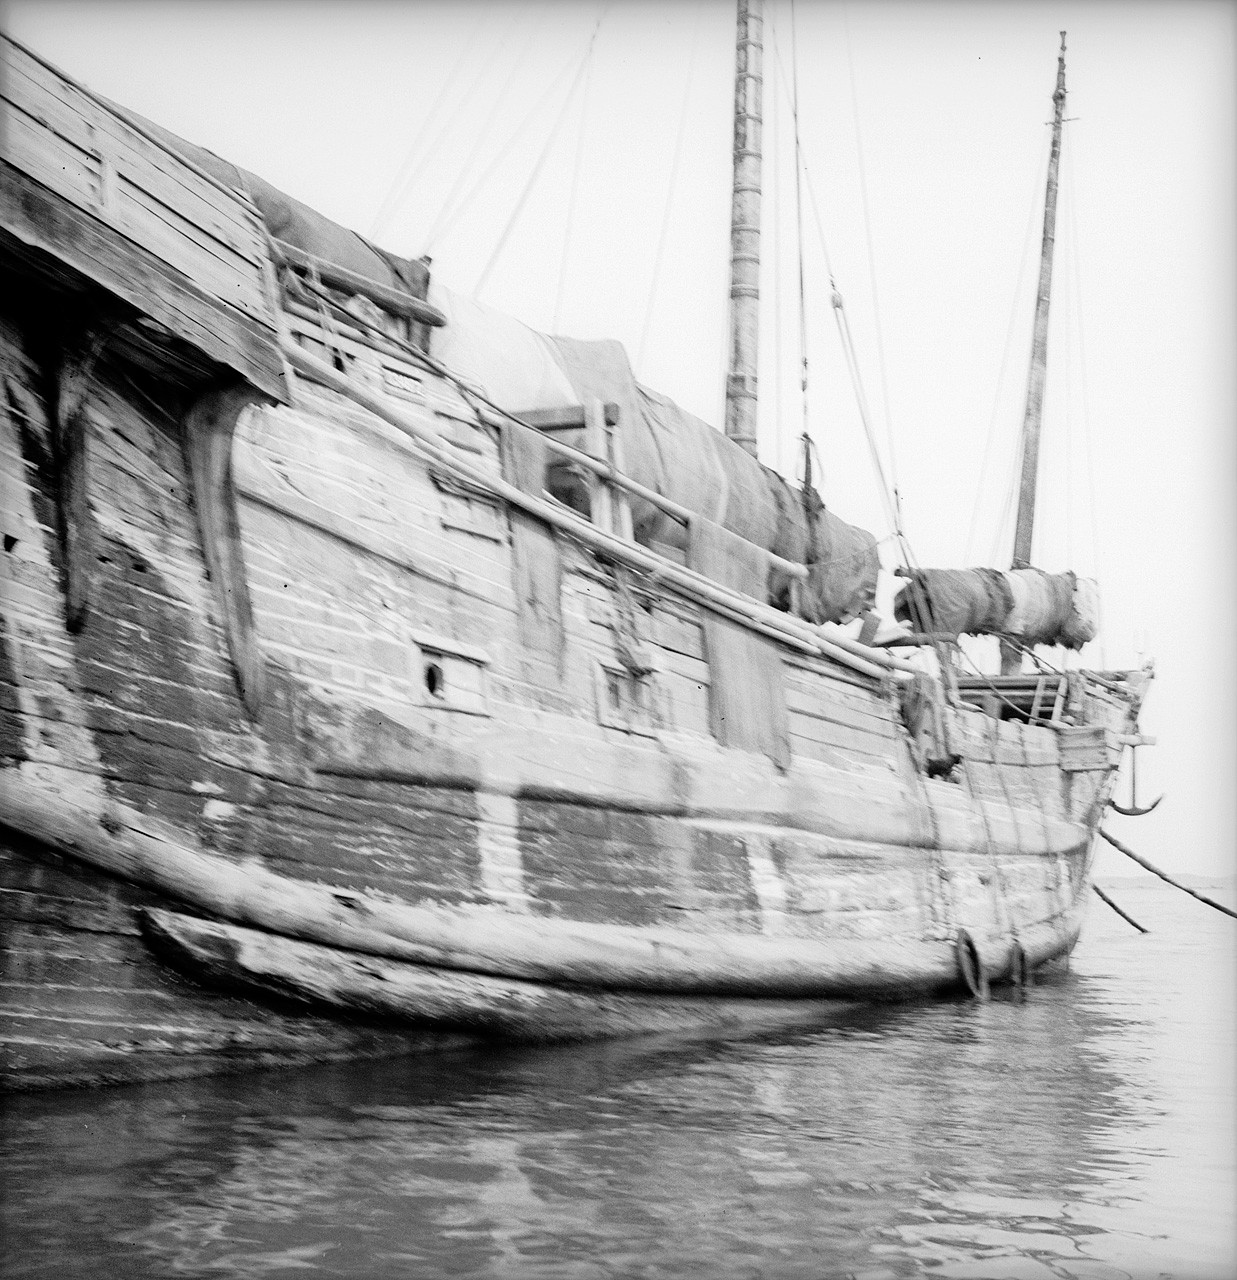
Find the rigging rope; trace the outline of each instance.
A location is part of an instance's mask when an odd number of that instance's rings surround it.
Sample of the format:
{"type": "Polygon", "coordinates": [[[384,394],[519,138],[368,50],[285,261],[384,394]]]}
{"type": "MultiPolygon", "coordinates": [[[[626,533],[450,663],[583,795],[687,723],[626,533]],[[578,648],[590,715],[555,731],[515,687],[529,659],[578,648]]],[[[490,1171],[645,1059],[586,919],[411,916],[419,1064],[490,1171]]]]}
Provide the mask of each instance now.
{"type": "Polygon", "coordinates": [[[1094,882],[1091,887],[1098,897],[1116,913],[1141,933],[1145,934],[1150,931],[1140,924],[1126,912],[1094,882]]]}
{"type": "Polygon", "coordinates": [[[449,231],[459,217],[470,205],[487,180],[502,163],[547,102],[553,97],[574,66],[583,65],[583,59],[577,64],[573,59],[569,59],[533,106],[509,135],[496,156],[478,177],[468,191],[448,213],[445,209],[439,216],[437,233],[427,242],[427,252],[432,249],[434,243],[449,231]]]}
{"type": "Polygon", "coordinates": [[[530,22],[525,39],[514,59],[507,77],[492,103],[484,121],[478,130],[468,157],[459,168],[454,182],[443,201],[424,241],[427,253],[437,241],[446,221],[451,213],[460,191],[471,172],[501,107],[517,77],[525,68],[525,56],[545,16],[544,7],[534,22],[530,22]]]}
{"type": "MultiPolygon", "coordinates": [[[[1103,566],[1104,560],[1097,509],[1098,489],[1093,454],[1086,357],[1084,312],[1078,256],[1076,252],[1072,255],[1072,264],[1075,276],[1074,293],[1077,324],[1079,371],[1083,425],[1082,432],[1088,482],[1087,489],[1092,539],[1093,570],[1098,581],[1104,580],[1103,566]]],[[[1102,604],[1102,598],[1097,596],[1097,624],[1101,667],[1107,666],[1102,604]]],[[[1077,199],[1069,200],[1068,207],[1073,245],[1079,244],[1076,214],[1077,199]]],[[[1070,190],[1075,191],[1072,156],[1075,147],[1066,150],[1065,166],[1070,190]]]]}
{"type": "Polygon", "coordinates": [[[1190,888],[1173,879],[1164,872],[1137,854],[1101,828],[1098,832],[1109,844],[1144,868],[1171,885],[1179,889],[1207,905],[1233,918],[1237,918],[1237,912],[1190,888]]]}
{"type": "Polygon", "coordinates": [[[557,334],[560,328],[562,308],[580,173],[583,161],[583,144],[585,138],[593,67],[591,48],[587,60],[581,103],[571,184],[569,193],[563,243],[551,330],[557,334]]]}
{"type": "Polygon", "coordinates": [[[805,495],[811,490],[810,443],[808,424],[808,388],[809,370],[807,346],[802,203],[801,188],[802,154],[799,129],[797,40],[795,0],[791,0],[790,8],[791,20],[792,102],[793,136],[794,143],[795,203],[798,273],[798,308],[801,373],[802,438],[805,464],[805,495]]]}
{"type": "MultiPolygon", "coordinates": [[[[497,42],[481,62],[479,70],[456,104],[456,111],[450,114],[420,157],[402,178],[398,190],[391,198],[383,218],[375,221],[384,231],[407,199],[411,195],[425,170],[455,126],[457,110],[467,102],[471,101],[489,72],[490,63],[501,53],[506,44],[507,33],[505,29],[498,38],[497,42]]],[[[375,230],[370,237],[378,236],[379,232],[375,230]]]]}
{"type": "MultiPolygon", "coordinates": [[[[779,158],[781,150],[782,115],[775,92],[766,99],[766,134],[771,139],[770,154],[771,159],[769,200],[772,210],[772,248],[771,267],[773,290],[773,338],[772,419],[774,426],[775,469],[784,476],[787,464],[784,433],[782,429],[782,363],[783,343],[782,320],[783,300],[781,280],[782,257],[781,222],[782,181],[779,175],[779,158]]],[[[776,40],[776,30],[770,14],[772,39],[776,40]]]]}
{"type": "Polygon", "coordinates": [[[902,521],[901,495],[898,480],[890,404],[882,322],[875,267],[875,256],[861,131],[848,6],[843,4],[843,15],[859,178],[875,330],[878,368],[881,386],[894,513],[894,528],[901,539],[905,537],[902,521]]]}
{"type": "Polygon", "coordinates": [[[678,125],[672,159],[670,176],[655,255],[651,283],[634,367],[640,376],[644,375],[643,360],[657,295],[667,233],[676,191],[689,102],[696,64],[701,15],[698,10],[693,29],[691,49],[679,115],[678,125]]]}
{"type": "Polygon", "coordinates": [[[458,74],[471,54],[473,44],[484,23],[484,19],[479,19],[461,50],[459,57],[441,86],[429,111],[423,118],[421,124],[380,204],[367,233],[370,238],[378,236],[386,224],[388,206],[394,198],[395,191],[401,186],[421,147],[458,74]]]}
{"type": "MultiPolygon", "coordinates": [[[[1043,156],[1034,173],[1020,258],[1014,278],[1014,285],[1004,342],[987,430],[984,450],[964,553],[964,561],[971,562],[990,462],[993,455],[1001,406],[1001,396],[1013,346],[1014,331],[1021,311],[1021,292],[1034,235],[1036,216],[1040,211],[1041,174],[1047,168],[1047,144],[1043,156]]],[[[989,562],[995,562],[996,554],[994,550],[989,562]]]]}
{"type": "Polygon", "coordinates": [[[575,77],[525,186],[489,260],[483,270],[473,291],[473,296],[479,298],[494,266],[499,258],[532,190],[535,186],[545,161],[552,148],[572,101],[586,71],[591,64],[596,38],[605,14],[604,8],[596,22],[585,53],[581,59],[575,77]]]}
{"type": "MultiPolygon", "coordinates": [[[[802,172],[831,290],[831,303],[847,370],[878,484],[881,499],[890,528],[898,539],[907,562],[913,565],[914,559],[900,522],[900,503],[882,462],[856,350],[842,296],[837,284],[810,169],[802,156],[798,132],[797,108],[792,99],[791,106],[796,125],[795,142],[797,211],[800,241],[800,292],[801,342],[805,342],[805,330],[802,324],[804,301],[801,206],[799,202],[798,183],[802,172]]],[[[785,94],[789,92],[779,50],[775,41],[774,50],[779,82],[785,94]]],[[[806,436],[806,399],[805,395],[805,432],[806,436]]]]}

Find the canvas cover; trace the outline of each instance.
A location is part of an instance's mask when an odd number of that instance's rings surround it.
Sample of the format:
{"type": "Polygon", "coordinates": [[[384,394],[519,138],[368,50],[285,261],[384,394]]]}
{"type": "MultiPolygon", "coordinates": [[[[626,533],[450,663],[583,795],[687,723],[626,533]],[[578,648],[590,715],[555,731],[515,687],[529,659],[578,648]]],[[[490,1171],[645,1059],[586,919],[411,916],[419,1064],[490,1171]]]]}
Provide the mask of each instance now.
{"type": "MultiPolygon", "coordinates": [[[[814,621],[844,621],[866,611],[874,600],[879,562],[875,537],[818,507],[808,516],[800,492],[705,422],[637,382],[622,344],[614,340],[584,340],[544,335],[492,309],[462,298],[432,281],[428,299],[448,316],[447,327],[434,335],[434,352],[446,365],[482,389],[493,402],[512,412],[579,405],[591,397],[618,404],[625,473],[646,487],[765,550],[792,561],[807,564],[811,547],[817,552],[801,597],[803,615],[814,621]]],[[[632,499],[634,535],[644,544],[659,542],[687,550],[685,526],[650,503],[632,499]]]]}
{"type": "Polygon", "coordinates": [[[955,634],[987,634],[1011,636],[1027,644],[1061,645],[1074,650],[1080,648],[1097,635],[1098,599],[1094,582],[1069,572],[1052,574],[1036,569],[1002,571],[985,568],[957,570],[928,568],[909,571],[912,584],[897,597],[896,617],[934,631],[955,634]],[[927,614],[926,620],[915,617],[916,597],[927,614]]]}

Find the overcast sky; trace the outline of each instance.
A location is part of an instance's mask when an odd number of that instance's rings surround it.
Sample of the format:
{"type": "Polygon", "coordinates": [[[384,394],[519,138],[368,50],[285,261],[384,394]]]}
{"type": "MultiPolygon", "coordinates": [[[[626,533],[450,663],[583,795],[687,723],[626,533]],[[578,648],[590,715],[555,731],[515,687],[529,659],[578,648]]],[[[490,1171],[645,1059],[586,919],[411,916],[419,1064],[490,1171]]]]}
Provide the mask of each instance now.
{"type": "MultiPolygon", "coordinates": [[[[921,564],[1008,563],[1012,539],[1006,503],[1024,392],[1059,31],[1068,30],[1068,101],[1035,561],[1101,577],[1105,637],[1083,654],[1086,665],[1118,667],[1154,656],[1158,674],[1143,720],[1161,745],[1141,755],[1140,783],[1169,793],[1159,812],[1137,824],[1113,817],[1110,828],[1171,869],[1209,873],[1234,870],[1237,752],[1235,499],[1234,130],[1235,5],[1219,0],[1128,3],[812,2],[785,2],[766,5],[764,262],[761,373],[761,456],[792,475],[801,422],[790,90],[796,48],[802,148],[811,183],[803,188],[810,425],[825,467],[824,498],[842,517],[888,532],[836,334],[813,195],[888,464],[886,404],[910,542],[921,564]]],[[[437,280],[468,294],[484,276],[483,300],[545,330],[624,340],[641,379],[712,422],[720,421],[725,327],[734,16],[729,2],[383,3],[18,3],[4,11],[9,32],[88,85],[254,171],[331,216],[409,257],[430,251],[437,280]]],[[[1104,853],[1100,871],[1129,870],[1104,853]]]]}

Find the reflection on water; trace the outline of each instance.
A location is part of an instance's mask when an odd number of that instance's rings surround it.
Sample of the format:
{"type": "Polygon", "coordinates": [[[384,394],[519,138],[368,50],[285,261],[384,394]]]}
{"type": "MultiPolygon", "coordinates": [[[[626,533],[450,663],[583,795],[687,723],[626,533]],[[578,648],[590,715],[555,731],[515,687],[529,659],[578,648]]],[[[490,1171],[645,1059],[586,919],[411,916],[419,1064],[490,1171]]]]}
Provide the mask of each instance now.
{"type": "Polygon", "coordinates": [[[727,1044],[650,1040],[555,1049],[481,1052],[9,1101],[0,1138],[5,1193],[0,1213],[6,1275],[202,1275],[627,1277],[694,1276],[1024,1277],[1223,1276],[1234,1273],[1233,965],[1237,926],[1163,886],[1139,882],[1120,897],[1154,932],[1144,939],[1098,909],[1070,970],[1035,988],[1029,999],[861,1009],[827,1027],[727,1044]]]}

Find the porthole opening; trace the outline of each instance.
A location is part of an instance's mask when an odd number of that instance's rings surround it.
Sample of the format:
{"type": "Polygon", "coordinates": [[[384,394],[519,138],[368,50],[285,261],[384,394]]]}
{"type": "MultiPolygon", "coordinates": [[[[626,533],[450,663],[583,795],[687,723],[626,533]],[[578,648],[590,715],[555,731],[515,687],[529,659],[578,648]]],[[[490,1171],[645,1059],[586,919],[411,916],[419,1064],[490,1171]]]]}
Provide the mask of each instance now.
{"type": "Polygon", "coordinates": [[[426,687],[431,696],[439,698],[444,697],[444,674],[440,665],[435,662],[430,662],[425,665],[424,672],[424,678],[426,687]]]}

